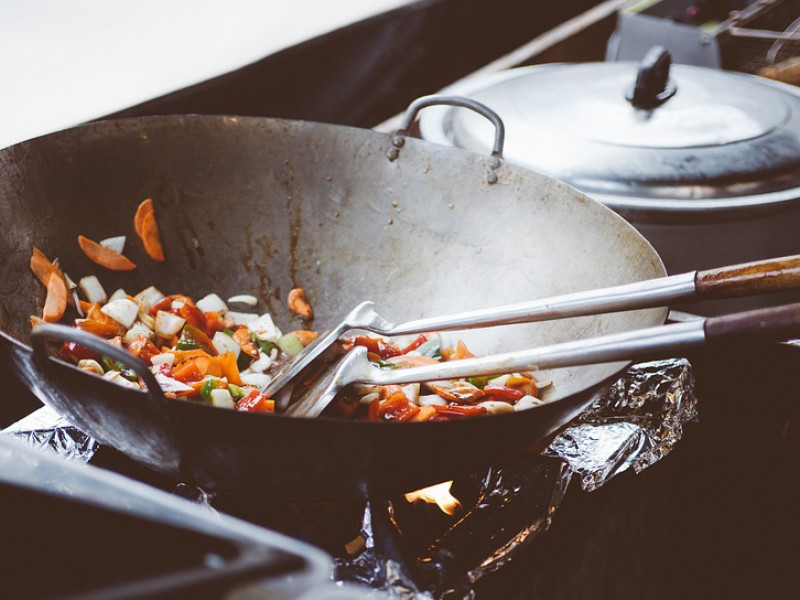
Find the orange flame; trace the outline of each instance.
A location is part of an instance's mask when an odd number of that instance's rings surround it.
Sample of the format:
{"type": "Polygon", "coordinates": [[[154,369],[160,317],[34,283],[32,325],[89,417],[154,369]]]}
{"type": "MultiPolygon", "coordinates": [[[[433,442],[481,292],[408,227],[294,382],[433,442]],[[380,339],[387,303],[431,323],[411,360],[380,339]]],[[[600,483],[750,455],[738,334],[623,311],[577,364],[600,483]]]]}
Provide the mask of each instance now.
{"type": "Polygon", "coordinates": [[[452,495],[450,491],[453,481],[448,481],[442,483],[427,487],[404,495],[407,501],[412,503],[417,500],[421,500],[428,503],[436,503],[444,513],[450,516],[454,515],[462,508],[462,504],[457,498],[452,495]]]}

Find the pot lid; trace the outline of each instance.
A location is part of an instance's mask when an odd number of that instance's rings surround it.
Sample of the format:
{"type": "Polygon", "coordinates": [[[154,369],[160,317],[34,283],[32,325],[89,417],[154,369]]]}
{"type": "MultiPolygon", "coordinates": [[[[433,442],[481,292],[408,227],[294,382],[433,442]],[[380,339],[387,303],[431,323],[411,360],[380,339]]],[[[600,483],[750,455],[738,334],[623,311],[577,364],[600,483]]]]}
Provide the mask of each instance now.
{"type": "MultiPolygon", "coordinates": [[[[505,158],[572,184],[587,193],[624,197],[679,200],[683,203],[785,192],[800,186],[800,97],[796,88],[749,75],[687,65],[670,65],[668,53],[656,48],[640,64],[621,62],[545,65],[515,68],[447,90],[486,104],[500,115],[506,126],[505,158]]],[[[492,143],[492,125],[475,113],[450,107],[439,107],[423,112],[420,123],[422,138],[488,154],[492,143]]]]}

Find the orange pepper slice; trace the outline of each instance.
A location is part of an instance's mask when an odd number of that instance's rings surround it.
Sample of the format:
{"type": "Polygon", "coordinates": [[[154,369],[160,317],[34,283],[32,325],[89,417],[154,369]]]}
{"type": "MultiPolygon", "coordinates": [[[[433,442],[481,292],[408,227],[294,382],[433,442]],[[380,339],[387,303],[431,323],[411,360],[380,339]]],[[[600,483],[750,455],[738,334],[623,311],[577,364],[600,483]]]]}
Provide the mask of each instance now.
{"type": "Polygon", "coordinates": [[[97,264],[111,270],[119,271],[132,270],[136,268],[135,264],[122,254],[109,249],[90,239],[82,235],[78,235],[78,242],[85,255],[91,260],[97,264]]]}
{"type": "Polygon", "coordinates": [[[43,318],[46,322],[53,323],[58,322],[63,316],[65,312],[67,304],[67,289],[64,280],[56,273],[51,273],[47,285],[47,294],[43,311],[43,318]]]}
{"type": "Polygon", "coordinates": [[[241,377],[239,371],[235,355],[232,351],[218,356],[213,359],[213,360],[220,370],[220,376],[226,377],[227,381],[235,385],[242,385],[241,377]]]}
{"type": "Polygon", "coordinates": [[[158,226],[155,218],[153,202],[151,198],[147,198],[138,206],[134,219],[134,227],[137,234],[142,241],[146,252],[151,259],[162,263],[165,259],[161,242],[158,230],[158,226]]]}

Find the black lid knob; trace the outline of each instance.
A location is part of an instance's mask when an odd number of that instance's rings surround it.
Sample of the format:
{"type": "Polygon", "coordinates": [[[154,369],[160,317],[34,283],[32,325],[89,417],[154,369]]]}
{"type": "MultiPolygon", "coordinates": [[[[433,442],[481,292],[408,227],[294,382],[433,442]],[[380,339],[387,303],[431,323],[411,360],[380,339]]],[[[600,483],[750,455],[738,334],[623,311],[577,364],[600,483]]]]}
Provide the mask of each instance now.
{"type": "Polygon", "coordinates": [[[654,46],[647,53],[640,63],[635,83],[626,95],[627,100],[636,108],[644,110],[651,110],[661,105],[676,93],[677,88],[670,78],[671,55],[663,46],[654,46]]]}

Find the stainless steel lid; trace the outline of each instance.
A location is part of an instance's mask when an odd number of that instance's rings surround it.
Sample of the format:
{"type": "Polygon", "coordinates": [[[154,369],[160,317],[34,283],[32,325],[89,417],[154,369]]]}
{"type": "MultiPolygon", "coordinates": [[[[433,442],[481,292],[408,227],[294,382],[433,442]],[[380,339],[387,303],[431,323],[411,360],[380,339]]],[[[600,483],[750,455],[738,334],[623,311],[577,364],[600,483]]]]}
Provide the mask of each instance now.
{"type": "MultiPolygon", "coordinates": [[[[563,180],[613,206],[677,208],[712,208],[722,203],[754,204],[800,198],[800,97],[795,88],[753,76],[686,65],[669,65],[669,59],[653,53],[639,65],[632,63],[594,63],[547,65],[518,68],[450,88],[448,92],[473,98],[495,110],[506,124],[505,158],[563,180]],[[640,86],[655,85],[634,100],[632,91],[638,81],[640,86]]],[[[492,124],[472,112],[449,107],[436,107],[423,112],[420,124],[423,139],[487,153],[492,145],[492,124]]]]}

